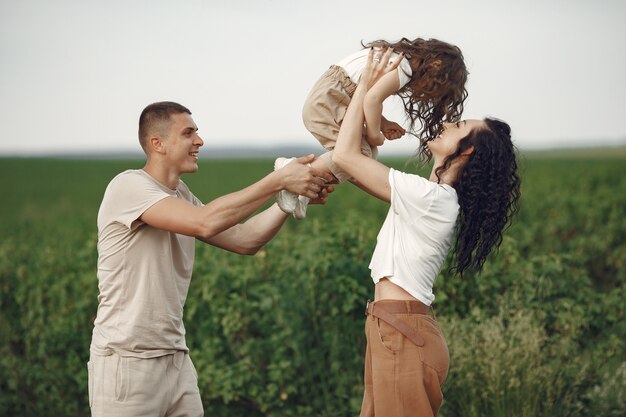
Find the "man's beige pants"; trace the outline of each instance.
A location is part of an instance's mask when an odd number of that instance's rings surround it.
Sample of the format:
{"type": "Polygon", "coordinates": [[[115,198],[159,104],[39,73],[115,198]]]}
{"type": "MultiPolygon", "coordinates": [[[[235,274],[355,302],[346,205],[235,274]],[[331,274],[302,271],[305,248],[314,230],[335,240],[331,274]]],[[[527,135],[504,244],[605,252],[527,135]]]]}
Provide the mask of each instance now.
{"type": "Polygon", "coordinates": [[[91,355],[88,363],[89,379],[89,401],[93,417],[203,417],[203,408],[198,387],[196,371],[188,354],[184,352],[147,359],[131,357],[123,357],[113,354],[106,356],[91,355]]]}
{"type": "Polygon", "coordinates": [[[406,313],[395,313],[394,316],[407,324],[416,331],[423,340],[423,346],[417,346],[400,332],[381,319],[368,314],[365,327],[367,342],[364,379],[365,389],[360,417],[432,417],[437,415],[443,400],[441,387],[447,375],[449,364],[449,355],[447,345],[442,333],[435,319],[426,314],[406,313]]]}

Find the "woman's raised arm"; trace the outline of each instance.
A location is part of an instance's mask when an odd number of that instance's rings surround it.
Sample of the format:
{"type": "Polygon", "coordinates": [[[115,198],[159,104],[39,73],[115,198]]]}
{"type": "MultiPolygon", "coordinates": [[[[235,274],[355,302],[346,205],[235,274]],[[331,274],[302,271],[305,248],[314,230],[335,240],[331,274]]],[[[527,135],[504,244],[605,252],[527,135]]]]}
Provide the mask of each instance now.
{"type": "Polygon", "coordinates": [[[389,168],[376,160],[361,154],[360,145],[363,133],[364,119],[363,103],[368,90],[384,75],[395,70],[401,61],[401,59],[396,60],[392,65],[387,65],[393,49],[388,48],[381,56],[374,56],[375,52],[371,49],[368,56],[368,62],[362,74],[358,85],[349,105],[338,135],[337,142],[333,152],[333,160],[340,168],[346,172],[370,194],[384,201],[389,202],[391,197],[391,191],[388,179],[389,168]]]}

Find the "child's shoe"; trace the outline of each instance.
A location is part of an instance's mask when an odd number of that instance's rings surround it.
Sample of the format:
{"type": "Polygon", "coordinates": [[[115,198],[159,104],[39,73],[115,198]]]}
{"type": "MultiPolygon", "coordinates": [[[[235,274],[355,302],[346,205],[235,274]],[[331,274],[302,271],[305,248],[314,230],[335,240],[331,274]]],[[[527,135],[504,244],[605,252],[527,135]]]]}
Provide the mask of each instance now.
{"type": "MultiPolygon", "coordinates": [[[[287,190],[282,190],[278,192],[276,198],[277,204],[282,211],[288,214],[294,214],[295,218],[295,211],[298,204],[298,195],[287,190]]],[[[280,169],[296,158],[288,158],[280,157],[275,160],[274,171],[280,169]]]]}

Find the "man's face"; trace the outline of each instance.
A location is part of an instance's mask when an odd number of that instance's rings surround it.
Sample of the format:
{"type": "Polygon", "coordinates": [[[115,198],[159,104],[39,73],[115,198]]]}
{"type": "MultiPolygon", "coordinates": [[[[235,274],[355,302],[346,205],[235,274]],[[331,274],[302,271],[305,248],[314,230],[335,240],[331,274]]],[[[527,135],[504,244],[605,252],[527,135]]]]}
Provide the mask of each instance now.
{"type": "Polygon", "coordinates": [[[185,113],[171,115],[171,125],[167,136],[164,140],[167,158],[170,162],[178,167],[181,173],[197,172],[198,151],[204,142],[197,132],[198,129],[190,114],[185,113]]]}

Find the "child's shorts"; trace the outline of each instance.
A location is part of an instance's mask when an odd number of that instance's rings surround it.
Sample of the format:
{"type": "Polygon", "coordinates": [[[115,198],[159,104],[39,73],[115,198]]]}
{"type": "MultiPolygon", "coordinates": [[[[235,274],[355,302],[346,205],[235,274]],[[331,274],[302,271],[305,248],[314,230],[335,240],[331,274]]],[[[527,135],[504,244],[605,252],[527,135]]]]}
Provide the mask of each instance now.
{"type": "MultiPolygon", "coordinates": [[[[343,120],[357,85],[350,79],[343,68],[333,65],[327,70],[315,84],[305,101],[302,114],[304,125],[322,145],[326,149],[331,152],[334,148],[341,124],[343,120]]],[[[337,179],[341,182],[349,179],[349,175],[342,171],[332,163],[331,154],[327,153],[321,156],[337,179]]],[[[363,155],[375,158],[377,153],[366,141],[364,131],[361,143],[361,151],[363,155]]]]}

